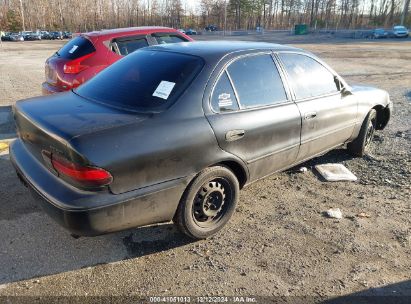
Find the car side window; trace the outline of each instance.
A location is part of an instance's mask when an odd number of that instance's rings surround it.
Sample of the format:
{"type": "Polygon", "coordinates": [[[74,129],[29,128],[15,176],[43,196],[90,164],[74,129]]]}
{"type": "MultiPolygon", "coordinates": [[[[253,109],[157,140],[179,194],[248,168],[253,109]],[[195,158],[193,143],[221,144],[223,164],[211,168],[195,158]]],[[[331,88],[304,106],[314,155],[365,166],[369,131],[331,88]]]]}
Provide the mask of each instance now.
{"type": "Polygon", "coordinates": [[[330,71],[317,61],[312,58],[305,55],[290,53],[281,53],[279,56],[289,76],[291,84],[297,99],[302,99],[315,97],[338,92],[338,85],[335,80],[334,76],[330,71]]]}
{"type": "Polygon", "coordinates": [[[189,41],[180,36],[171,34],[164,34],[162,35],[154,35],[154,37],[158,43],[159,44],[177,43],[180,42],[185,42],[189,41]]]}
{"type": "Polygon", "coordinates": [[[287,98],[283,83],[278,70],[270,54],[265,54],[263,55],[255,55],[244,57],[233,62],[228,68],[228,72],[238,95],[239,101],[242,107],[247,108],[269,105],[285,101],[287,100],[287,98]]]}
{"type": "Polygon", "coordinates": [[[231,85],[231,83],[225,70],[221,75],[215,86],[212,94],[211,103],[212,109],[216,112],[228,112],[238,110],[239,108],[235,93],[231,85]]]}
{"type": "Polygon", "coordinates": [[[139,39],[122,40],[118,40],[116,41],[120,55],[126,56],[127,55],[141,48],[148,46],[148,41],[144,38],[137,38],[139,39]]]}

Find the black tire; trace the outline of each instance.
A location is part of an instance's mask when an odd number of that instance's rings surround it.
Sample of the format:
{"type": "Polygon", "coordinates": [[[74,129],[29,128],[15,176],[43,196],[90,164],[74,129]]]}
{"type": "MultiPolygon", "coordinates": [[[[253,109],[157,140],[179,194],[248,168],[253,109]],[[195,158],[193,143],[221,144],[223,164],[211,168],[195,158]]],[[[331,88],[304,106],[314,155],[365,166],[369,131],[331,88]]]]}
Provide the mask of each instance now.
{"type": "Polygon", "coordinates": [[[377,117],[376,109],[372,109],[367,115],[362,124],[358,137],[353,141],[347,145],[347,149],[352,155],[360,157],[364,156],[368,148],[372,141],[374,133],[376,127],[377,117]]]}
{"type": "Polygon", "coordinates": [[[196,239],[204,239],[217,233],[228,222],[235,210],[237,204],[239,193],[239,182],[233,172],[226,167],[222,166],[214,166],[203,170],[197,176],[187,187],[180,202],[174,217],[174,222],[179,230],[191,238],[196,239]]]}

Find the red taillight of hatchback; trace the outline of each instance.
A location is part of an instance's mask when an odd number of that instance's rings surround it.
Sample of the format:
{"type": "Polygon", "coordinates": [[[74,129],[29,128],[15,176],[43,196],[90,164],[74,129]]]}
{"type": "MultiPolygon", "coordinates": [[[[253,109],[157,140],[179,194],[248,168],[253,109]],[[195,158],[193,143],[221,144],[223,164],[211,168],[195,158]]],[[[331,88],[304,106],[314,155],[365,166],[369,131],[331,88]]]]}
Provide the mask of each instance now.
{"type": "Polygon", "coordinates": [[[90,67],[87,65],[82,64],[83,61],[90,57],[94,54],[94,52],[84,56],[74,59],[64,64],[63,70],[65,74],[77,74],[86,69],[90,67]]]}
{"type": "Polygon", "coordinates": [[[61,156],[54,154],[46,153],[43,150],[43,156],[51,160],[51,165],[56,171],[62,179],[68,180],[81,187],[88,188],[99,188],[110,184],[113,180],[112,175],[107,171],[101,168],[80,165],[72,162],[61,156]]]}

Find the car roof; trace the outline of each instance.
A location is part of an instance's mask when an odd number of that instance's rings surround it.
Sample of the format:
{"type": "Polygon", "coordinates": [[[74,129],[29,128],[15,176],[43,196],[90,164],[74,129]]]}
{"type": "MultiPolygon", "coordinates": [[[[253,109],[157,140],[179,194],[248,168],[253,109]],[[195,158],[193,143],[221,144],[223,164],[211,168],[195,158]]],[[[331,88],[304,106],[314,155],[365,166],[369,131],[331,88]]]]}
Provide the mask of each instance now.
{"type": "Polygon", "coordinates": [[[194,41],[192,42],[187,42],[158,45],[145,48],[147,50],[158,50],[174,52],[192,55],[202,57],[207,61],[212,59],[219,60],[229,54],[236,53],[247,53],[270,50],[271,51],[296,51],[306,53],[310,53],[294,47],[271,43],[259,42],[237,41],[194,41]]]}
{"type": "Polygon", "coordinates": [[[105,29],[103,30],[84,33],[80,34],[87,36],[91,38],[98,38],[102,37],[104,38],[119,37],[124,35],[137,34],[148,34],[154,32],[175,32],[176,30],[172,28],[167,27],[153,26],[143,26],[139,27],[120,28],[110,29],[105,29]]]}

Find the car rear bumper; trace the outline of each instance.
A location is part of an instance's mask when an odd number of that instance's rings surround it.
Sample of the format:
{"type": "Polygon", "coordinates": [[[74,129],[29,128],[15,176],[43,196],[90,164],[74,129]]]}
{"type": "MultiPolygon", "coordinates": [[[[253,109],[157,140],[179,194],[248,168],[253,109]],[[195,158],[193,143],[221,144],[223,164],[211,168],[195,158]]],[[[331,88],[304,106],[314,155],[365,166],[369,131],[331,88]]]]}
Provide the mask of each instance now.
{"type": "Polygon", "coordinates": [[[21,140],[17,139],[10,145],[10,152],[11,160],[21,181],[30,189],[34,197],[51,217],[72,233],[81,236],[94,236],[149,224],[170,221],[173,217],[183,192],[191,178],[183,178],[144,188],[116,195],[108,191],[94,192],[80,190],[66,183],[52,173],[35,158],[21,140]]]}
{"type": "Polygon", "coordinates": [[[43,82],[42,85],[42,95],[48,95],[56,93],[68,91],[56,86],[51,85],[47,82],[43,82]]]}

